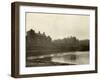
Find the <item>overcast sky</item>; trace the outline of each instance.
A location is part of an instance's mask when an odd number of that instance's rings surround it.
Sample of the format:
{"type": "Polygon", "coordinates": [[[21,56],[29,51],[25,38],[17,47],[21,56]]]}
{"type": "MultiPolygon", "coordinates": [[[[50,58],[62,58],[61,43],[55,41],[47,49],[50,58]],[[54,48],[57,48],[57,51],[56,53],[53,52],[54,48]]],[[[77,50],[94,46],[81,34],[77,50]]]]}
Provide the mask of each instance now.
{"type": "Polygon", "coordinates": [[[89,16],[77,15],[72,15],[56,14],[52,14],[36,13],[26,13],[26,31],[29,31],[31,29],[35,30],[36,32],[40,31],[42,34],[44,31],[47,36],[50,35],[53,40],[56,39],[61,39],[65,37],[75,36],[76,37],[79,39],[89,39],[89,16]]]}

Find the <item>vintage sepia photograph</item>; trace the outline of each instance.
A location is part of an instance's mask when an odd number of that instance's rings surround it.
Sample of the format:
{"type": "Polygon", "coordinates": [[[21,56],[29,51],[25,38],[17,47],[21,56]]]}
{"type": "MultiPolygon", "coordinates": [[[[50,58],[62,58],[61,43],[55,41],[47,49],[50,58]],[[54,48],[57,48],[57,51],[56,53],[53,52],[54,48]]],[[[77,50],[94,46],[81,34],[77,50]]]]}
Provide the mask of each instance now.
{"type": "Polygon", "coordinates": [[[68,75],[80,74],[93,73],[97,73],[97,56],[98,58],[97,51],[97,7],[95,6],[89,6],[73,5],[57,4],[41,3],[21,2],[14,2],[11,7],[12,13],[12,18],[11,24],[12,22],[12,27],[11,31],[12,31],[11,35],[12,35],[11,41],[12,45],[11,59],[11,76],[16,78],[29,77],[51,76],[68,75]]]}
{"type": "Polygon", "coordinates": [[[90,16],[88,15],[65,14],[41,13],[35,13],[27,12],[25,13],[26,23],[26,67],[46,66],[52,66],[69,65],[82,65],[89,64],[89,54],[90,56],[89,49],[89,28],[90,16]]]}

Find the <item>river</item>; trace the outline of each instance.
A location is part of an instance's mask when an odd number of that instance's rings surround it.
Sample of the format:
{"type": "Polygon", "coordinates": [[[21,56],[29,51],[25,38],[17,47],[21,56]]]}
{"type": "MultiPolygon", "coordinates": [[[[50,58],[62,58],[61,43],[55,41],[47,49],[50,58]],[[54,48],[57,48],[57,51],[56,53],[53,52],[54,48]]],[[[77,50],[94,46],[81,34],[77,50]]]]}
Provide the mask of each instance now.
{"type": "Polygon", "coordinates": [[[60,53],[55,56],[52,57],[52,61],[55,62],[63,63],[76,64],[89,64],[89,52],[87,51],[83,51],[85,52],[72,52],[60,53]]]}
{"type": "Polygon", "coordinates": [[[47,55],[35,56],[31,56],[27,58],[27,64],[26,65],[30,67],[30,66],[34,67],[32,66],[44,66],[48,65],[46,66],[53,65],[64,65],[68,64],[66,65],[70,64],[69,65],[73,64],[77,65],[84,64],[89,64],[89,51],[78,51],[74,52],[70,52],[58,53],[54,53],[47,55]]]}

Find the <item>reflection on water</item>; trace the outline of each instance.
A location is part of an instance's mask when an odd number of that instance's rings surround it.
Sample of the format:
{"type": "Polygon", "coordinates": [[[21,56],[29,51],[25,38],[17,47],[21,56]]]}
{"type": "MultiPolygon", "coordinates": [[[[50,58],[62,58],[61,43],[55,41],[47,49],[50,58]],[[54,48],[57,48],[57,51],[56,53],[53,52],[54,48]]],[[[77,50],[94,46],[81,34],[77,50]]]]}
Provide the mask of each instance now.
{"type": "Polygon", "coordinates": [[[87,51],[83,52],[73,52],[59,53],[54,53],[46,55],[37,56],[33,56],[27,57],[26,67],[27,65],[27,67],[31,67],[32,65],[32,67],[37,66],[43,66],[58,65],[70,65],[77,64],[75,65],[84,64],[89,64],[89,52],[87,51]]]}
{"type": "Polygon", "coordinates": [[[64,53],[60,53],[54,56],[52,56],[52,60],[51,58],[52,62],[55,62],[64,63],[77,64],[89,64],[89,52],[87,51],[85,52],[70,52],[64,53]]]}

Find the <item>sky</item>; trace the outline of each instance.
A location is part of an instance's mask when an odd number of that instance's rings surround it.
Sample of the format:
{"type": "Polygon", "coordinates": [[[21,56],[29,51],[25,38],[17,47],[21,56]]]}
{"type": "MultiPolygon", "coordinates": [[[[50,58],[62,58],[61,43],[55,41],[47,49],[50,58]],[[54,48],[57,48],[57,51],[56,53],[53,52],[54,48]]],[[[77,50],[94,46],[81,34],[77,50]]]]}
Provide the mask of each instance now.
{"type": "Polygon", "coordinates": [[[78,15],[62,14],[56,14],[40,13],[26,13],[26,31],[29,31],[31,29],[35,30],[36,34],[37,33],[40,31],[41,33],[45,32],[46,35],[51,37],[53,40],[58,39],[62,39],[67,37],[74,36],[79,39],[81,40],[85,39],[89,39],[89,16],[83,15],[78,15]]]}

